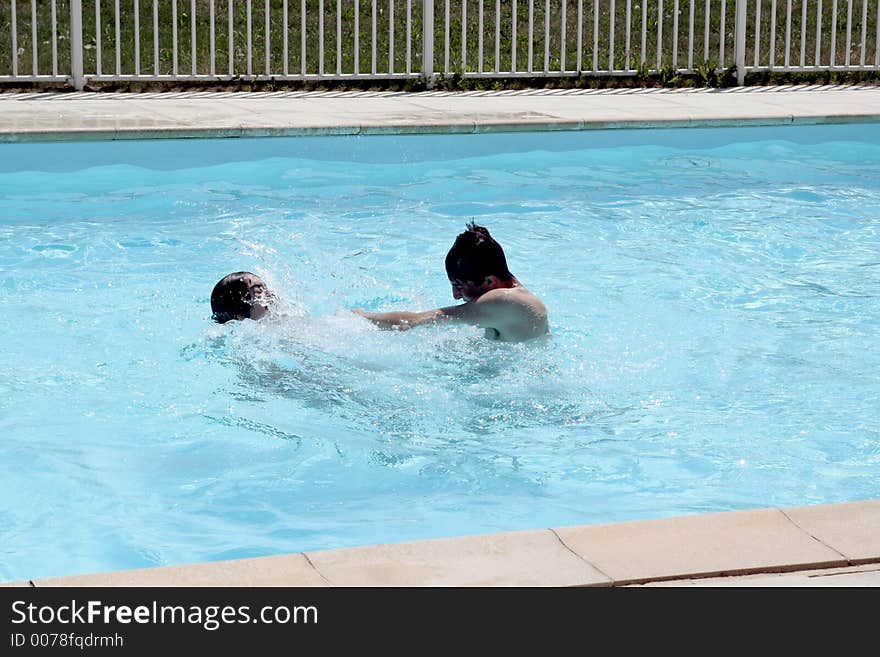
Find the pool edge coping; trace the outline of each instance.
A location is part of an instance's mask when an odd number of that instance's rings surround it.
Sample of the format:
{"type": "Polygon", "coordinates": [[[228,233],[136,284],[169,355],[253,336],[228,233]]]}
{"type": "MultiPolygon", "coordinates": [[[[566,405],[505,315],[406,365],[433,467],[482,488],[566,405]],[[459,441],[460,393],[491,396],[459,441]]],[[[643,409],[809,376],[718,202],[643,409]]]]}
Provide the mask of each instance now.
{"type": "Polygon", "coordinates": [[[173,587],[262,586],[285,587],[466,587],[614,587],[797,573],[880,564],[880,498],[858,501],[795,507],[777,507],[677,516],[665,518],[462,536],[140,569],[43,578],[0,584],[4,586],[56,587],[173,587]]]}
{"type": "Polygon", "coordinates": [[[70,93],[0,94],[0,143],[178,138],[224,138],[446,134],[476,134],[489,132],[553,131],[806,125],[880,122],[880,85],[795,85],[740,87],[725,89],[639,89],[482,91],[478,92],[242,92],[70,93]]]}
{"type": "Polygon", "coordinates": [[[571,131],[606,130],[763,127],[880,123],[880,113],[870,113],[798,115],[799,114],[736,117],[656,119],[628,119],[614,120],[596,119],[574,120],[562,119],[537,122],[497,121],[447,123],[385,122],[327,126],[283,126],[251,127],[241,126],[198,128],[189,126],[121,129],[26,130],[6,131],[0,128],[0,143],[34,143],[76,141],[110,141],[160,139],[208,139],[233,138],[363,136],[379,136],[507,133],[516,132],[571,131]]]}

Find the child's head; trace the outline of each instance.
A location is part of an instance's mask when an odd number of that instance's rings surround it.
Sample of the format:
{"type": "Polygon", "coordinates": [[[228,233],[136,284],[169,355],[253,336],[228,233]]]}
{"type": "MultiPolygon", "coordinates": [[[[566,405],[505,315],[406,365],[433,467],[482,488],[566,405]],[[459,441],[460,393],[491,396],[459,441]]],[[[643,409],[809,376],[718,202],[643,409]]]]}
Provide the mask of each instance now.
{"type": "Polygon", "coordinates": [[[220,280],[215,286],[212,292],[210,301],[214,320],[221,324],[230,320],[259,319],[267,314],[272,296],[265,283],[260,277],[252,273],[242,271],[229,274],[220,280]]]}
{"type": "Polygon", "coordinates": [[[487,228],[475,224],[471,222],[466,225],[467,230],[457,236],[454,244],[446,256],[445,265],[448,277],[451,281],[455,280],[472,283],[482,283],[487,276],[495,276],[501,281],[507,281],[513,278],[508,268],[503,248],[491,237],[487,228]]]}

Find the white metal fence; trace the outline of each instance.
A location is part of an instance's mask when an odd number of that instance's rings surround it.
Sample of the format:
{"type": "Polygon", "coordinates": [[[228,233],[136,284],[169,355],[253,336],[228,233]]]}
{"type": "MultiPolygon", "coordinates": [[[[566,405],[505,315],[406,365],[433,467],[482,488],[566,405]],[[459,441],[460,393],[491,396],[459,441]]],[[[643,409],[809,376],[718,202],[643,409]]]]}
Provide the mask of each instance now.
{"type": "Polygon", "coordinates": [[[627,76],[722,71],[735,64],[740,85],[748,71],[880,71],[880,0],[0,0],[0,83],[63,82],[81,90],[89,82],[162,81],[425,79],[430,83],[442,75],[472,78],[500,78],[595,75],[627,76]]]}

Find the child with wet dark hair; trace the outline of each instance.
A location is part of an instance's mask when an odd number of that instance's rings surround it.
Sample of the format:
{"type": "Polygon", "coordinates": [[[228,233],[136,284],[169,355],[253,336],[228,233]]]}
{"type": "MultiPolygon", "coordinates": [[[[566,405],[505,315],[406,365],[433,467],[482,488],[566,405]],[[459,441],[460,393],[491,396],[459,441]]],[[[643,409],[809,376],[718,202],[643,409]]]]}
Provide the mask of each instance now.
{"type": "Polygon", "coordinates": [[[454,300],[465,300],[463,304],[419,312],[403,311],[381,312],[369,312],[359,309],[352,311],[368,319],[381,328],[403,330],[419,325],[446,322],[462,322],[484,327],[485,337],[495,340],[518,342],[550,335],[546,308],[540,299],[528,290],[510,273],[503,249],[492,237],[487,228],[471,222],[466,225],[466,230],[458,235],[444,262],[454,300]]]}
{"type": "Polygon", "coordinates": [[[231,320],[259,319],[268,314],[273,295],[260,277],[250,272],[241,271],[229,274],[220,280],[213,289],[210,300],[213,320],[221,324],[231,320]]]}

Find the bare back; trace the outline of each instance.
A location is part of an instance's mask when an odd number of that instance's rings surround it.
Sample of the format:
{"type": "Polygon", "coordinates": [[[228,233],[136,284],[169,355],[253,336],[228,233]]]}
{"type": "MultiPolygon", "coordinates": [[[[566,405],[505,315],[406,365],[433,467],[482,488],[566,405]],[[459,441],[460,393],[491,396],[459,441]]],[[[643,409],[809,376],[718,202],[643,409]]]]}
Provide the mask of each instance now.
{"type": "Polygon", "coordinates": [[[549,334],[549,328],[546,308],[540,299],[520,284],[510,288],[498,288],[490,290],[477,299],[458,306],[454,306],[442,309],[445,314],[469,323],[486,328],[486,338],[512,342],[531,340],[549,334]]]}

